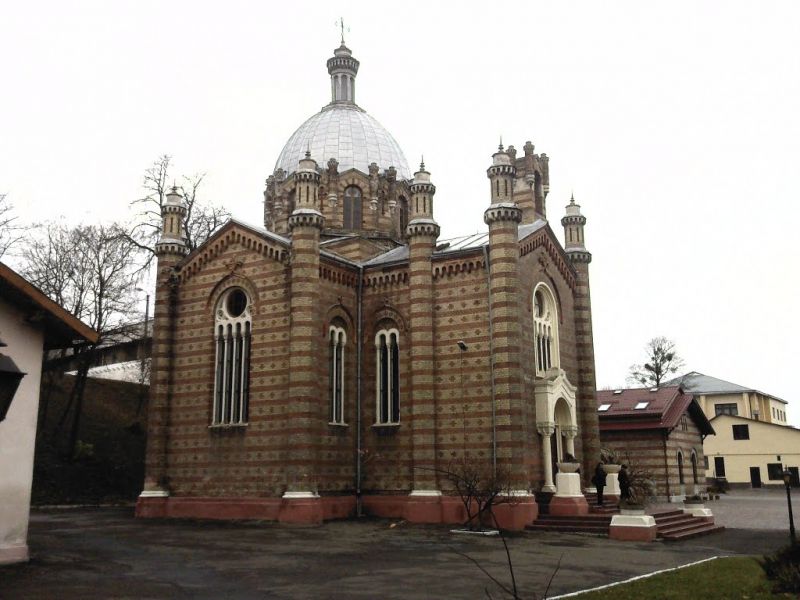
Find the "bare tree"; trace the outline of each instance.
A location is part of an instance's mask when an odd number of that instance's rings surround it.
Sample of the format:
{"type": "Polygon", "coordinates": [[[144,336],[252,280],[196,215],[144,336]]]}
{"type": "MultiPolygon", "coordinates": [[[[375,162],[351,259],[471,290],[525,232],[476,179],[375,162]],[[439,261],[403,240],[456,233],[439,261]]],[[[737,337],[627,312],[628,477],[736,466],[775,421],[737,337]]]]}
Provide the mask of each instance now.
{"type": "Polygon", "coordinates": [[[170,176],[172,158],[164,153],[145,171],[143,185],[145,196],[130,203],[139,210],[129,231],[129,239],[148,254],[144,266],[149,267],[155,255],[155,245],[159,237],[162,224],[161,209],[169,192],[173,186],[177,187],[184,197],[187,209],[184,225],[187,246],[190,251],[199,246],[230,218],[230,213],[222,207],[203,202],[198,193],[207,173],[199,173],[192,176],[182,176],[179,184],[170,176]]]}
{"type": "Polygon", "coordinates": [[[674,342],[662,336],[651,339],[645,348],[647,362],[643,364],[635,364],[630,367],[628,379],[629,382],[647,387],[659,387],[666,377],[677,372],[682,369],[685,363],[677,354],[674,342]]]}
{"type": "Polygon", "coordinates": [[[9,249],[22,238],[22,231],[24,228],[17,223],[17,217],[14,213],[13,206],[8,199],[8,195],[4,193],[0,195],[0,258],[2,258],[9,249]]]}
{"type": "Polygon", "coordinates": [[[123,323],[128,322],[135,311],[135,288],[141,260],[141,250],[131,242],[125,229],[117,224],[68,226],[62,223],[48,223],[42,229],[44,235],[30,241],[22,253],[24,264],[23,273],[31,282],[73,314],[91,326],[101,336],[97,344],[76,347],[78,372],[68,401],[55,432],[61,431],[70,411],[74,407],[67,451],[71,457],[77,443],[86,377],[97,345],[102,343],[106,334],[112,330],[118,332],[123,323]]]}

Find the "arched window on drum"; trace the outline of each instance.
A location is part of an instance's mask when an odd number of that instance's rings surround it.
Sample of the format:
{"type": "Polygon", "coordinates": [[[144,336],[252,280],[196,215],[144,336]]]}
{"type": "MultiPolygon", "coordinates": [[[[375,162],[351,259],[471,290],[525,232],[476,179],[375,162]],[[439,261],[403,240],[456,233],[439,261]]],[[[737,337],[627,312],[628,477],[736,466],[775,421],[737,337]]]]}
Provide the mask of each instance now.
{"type": "Polygon", "coordinates": [[[349,229],[360,230],[362,225],[362,194],[361,189],[356,186],[350,186],[345,189],[343,207],[343,229],[349,229]]]}

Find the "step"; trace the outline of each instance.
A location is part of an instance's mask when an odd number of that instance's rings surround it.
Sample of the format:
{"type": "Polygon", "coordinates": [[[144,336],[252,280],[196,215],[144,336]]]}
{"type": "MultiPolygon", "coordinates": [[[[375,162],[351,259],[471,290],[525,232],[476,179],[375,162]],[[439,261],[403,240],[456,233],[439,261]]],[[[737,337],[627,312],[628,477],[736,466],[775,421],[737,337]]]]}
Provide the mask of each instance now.
{"type": "Polygon", "coordinates": [[[539,517],[536,522],[560,524],[573,524],[578,522],[595,525],[596,524],[607,524],[611,522],[611,516],[601,515],[593,515],[578,516],[561,516],[547,515],[539,517]]]}
{"type": "Polygon", "coordinates": [[[698,521],[683,522],[667,526],[661,526],[657,528],[658,534],[672,535],[670,534],[678,533],[708,526],[713,526],[713,524],[698,520],[698,521]]]}
{"type": "Polygon", "coordinates": [[[725,529],[725,527],[720,525],[706,524],[706,527],[700,527],[690,530],[675,534],[659,535],[664,541],[676,541],[711,534],[725,529]]]}
{"type": "Polygon", "coordinates": [[[674,516],[685,515],[685,513],[681,510],[672,510],[668,511],[664,511],[651,514],[657,521],[661,518],[674,516]]]}
{"type": "Polygon", "coordinates": [[[673,516],[655,519],[656,523],[659,527],[673,525],[673,524],[691,522],[695,518],[690,515],[684,515],[682,514],[673,516]]]}
{"type": "Polygon", "coordinates": [[[539,525],[535,523],[531,525],[526,526],[526,530],[533,531],[544,531],[568,533],[589,533],[601,535],[608,535],[609,530],[608,526],[603,527],[597,526],[582,526],[560,525],[539,525]]]}

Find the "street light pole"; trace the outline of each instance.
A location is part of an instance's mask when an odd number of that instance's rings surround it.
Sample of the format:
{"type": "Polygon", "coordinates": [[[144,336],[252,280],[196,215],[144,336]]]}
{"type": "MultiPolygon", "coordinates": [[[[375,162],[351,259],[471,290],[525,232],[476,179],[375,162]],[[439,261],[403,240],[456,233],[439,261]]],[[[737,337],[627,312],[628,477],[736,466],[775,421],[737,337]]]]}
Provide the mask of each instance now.
{"type": "Polygon", "coordinates": [[[790,538],[792,547],[796,544],[796,535],[793,516],[791,497],[791,471],[785,469],[782,474],[786,489],[788,510],[790,527],[790,538]]]}

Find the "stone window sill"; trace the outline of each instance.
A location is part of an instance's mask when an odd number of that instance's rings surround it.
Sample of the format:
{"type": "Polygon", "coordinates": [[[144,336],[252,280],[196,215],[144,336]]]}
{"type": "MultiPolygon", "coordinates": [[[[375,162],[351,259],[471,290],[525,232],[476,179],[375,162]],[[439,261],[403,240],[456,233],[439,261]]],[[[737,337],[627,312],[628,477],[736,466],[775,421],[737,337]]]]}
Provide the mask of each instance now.
{"type": "Polygon", "coordinates": [[[370,427],[375,431],[377,435],[385,436],[392,435],[396,434],[400,427],[400,423],[376,423],[370,427]]]}
{"type": "Polygon", "coordinates": [[[340,422],[328,422],[328,425],[332,427],[342,428],[346,428],[350,426],[346,423],[340,422]]]}
{"type": "Polygon", "coordinates": [[[245,423],[225,424],[213,424],[208,426],[209,430],[223,431],[228,430],[241,430],[245,429],[250,425],[246,421],[245,423]]]}

